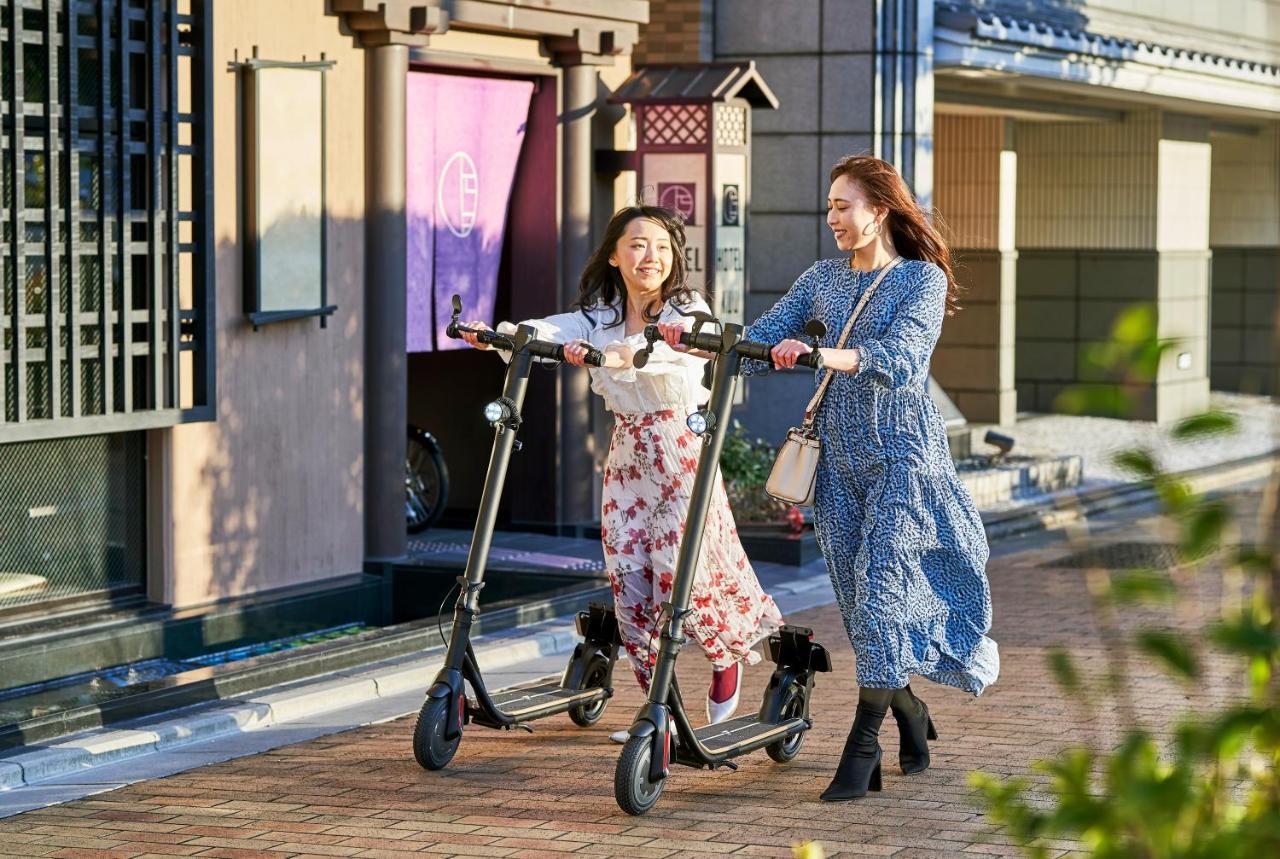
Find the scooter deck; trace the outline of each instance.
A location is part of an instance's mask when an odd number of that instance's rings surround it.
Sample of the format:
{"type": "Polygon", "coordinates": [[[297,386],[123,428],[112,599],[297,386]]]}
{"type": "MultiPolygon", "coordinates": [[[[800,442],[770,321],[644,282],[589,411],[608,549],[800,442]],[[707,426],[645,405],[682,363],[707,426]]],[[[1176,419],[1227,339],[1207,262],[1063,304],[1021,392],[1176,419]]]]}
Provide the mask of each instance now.
{"type": "Polygon", "coordinates": [[[516,718],[531,718],[561,712],[610,697],[611,690],[595,687],[582,690],[565,689],[556,682],[546,682],[540,684],[501,691],[493,694],[492,699],[497,708],[509,716],[516,718]]]}
{"type": "Polygon", "coordinates": [[[694,730],[697,739],[706,749],[714,754],[749,744],[757,748],[782,740],[798,731],[806,729],[809,725],[804,719],[794,718],[775,723],[771,722],[760,722],[755,715],[748,715],[711,725],[707,725],[694,730]]]}

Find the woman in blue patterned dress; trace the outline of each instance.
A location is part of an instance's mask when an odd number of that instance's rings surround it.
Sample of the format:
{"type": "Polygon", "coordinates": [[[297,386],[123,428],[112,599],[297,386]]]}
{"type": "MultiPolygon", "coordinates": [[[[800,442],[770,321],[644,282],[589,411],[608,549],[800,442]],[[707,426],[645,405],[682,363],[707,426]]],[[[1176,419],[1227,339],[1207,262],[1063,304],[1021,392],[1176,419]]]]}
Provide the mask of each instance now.
{"type": "Polygon", "coordinates": [[[998,677],[997,644],[988,637],[992,606],[985,571],[988,549],[980,517],[950,458],[944,423],[927,390],[930,360],[945,316],[957,309],[948,249],[893,166],[871,156],[849,156],[832,167],[827,219],[839,249],[853,256],[818,261],[745,333],[749,340],[779,343],[773,352],[775,366],[790,368],[811,347],[796,339],[808,318],[823,320],[828,330],[819,345],[827,368],[836,372],[815,417],[822,444],[816,481],[815,529],[855,655],[860,694],[856,715],[835,776],[822,800],[847,800],[880,788],[879,728],[887,710],[892,709],[901,734],[900,765],[906,775],[922,771],[930,765],[927,740],[936,738],[928,710],[907,685],[913,673],[978,695],[998,677]],[[858,300],[885,266],[894,264],[862,310],[843,349],[833,348],[858,300]]]}

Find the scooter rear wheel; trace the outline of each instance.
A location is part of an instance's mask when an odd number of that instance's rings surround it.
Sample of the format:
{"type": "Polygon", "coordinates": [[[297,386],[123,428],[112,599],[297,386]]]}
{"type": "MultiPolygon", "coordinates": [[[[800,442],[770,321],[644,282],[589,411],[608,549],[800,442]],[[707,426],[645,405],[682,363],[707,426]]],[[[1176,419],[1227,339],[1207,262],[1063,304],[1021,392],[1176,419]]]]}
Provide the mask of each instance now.
{"type": "MultiPolygon", "coordinates": [[[[800,731],[765,747],[766,752],[771,759],[779,763],[788,763],[796,757],[803,744],[806,731],[800,731]]],[[[781,720],[786,720],[803,716],[805,703],[803,687],[793,682],[784,693],[784,699],[780,708],[781,720]]]]}
{"type": "Polygon", "coordinates": [[[653,737],[630,737],[625,745],[615,768],[615,798],[620,808],[626,813],[636,816],[645,814],[656,804],[664,789],[666,779],[654,783],[649,779],[649,771],[653,741],[653,737]]]}
{"type": "MultiPolygon", "coordinates": [[[[597,653],[589,662],[579,689],[583,690],[602,687],[608,682],[610,671],[609,660],[597,653]]],[[[569,711],[569,717],[579,727],[589,727],[598,722],[606,710],[609,698],[576,707],[569,711]]]]}
{"type": "Polygon", "coordinates": [[[444,735],[448,714],[449,698],[427,698],[420,711],[413,736],[413,748],[416,760],[426,770],[441,770],[450,763],[460,743],[461,733],[451,740],[447,740],[444,735]]]}

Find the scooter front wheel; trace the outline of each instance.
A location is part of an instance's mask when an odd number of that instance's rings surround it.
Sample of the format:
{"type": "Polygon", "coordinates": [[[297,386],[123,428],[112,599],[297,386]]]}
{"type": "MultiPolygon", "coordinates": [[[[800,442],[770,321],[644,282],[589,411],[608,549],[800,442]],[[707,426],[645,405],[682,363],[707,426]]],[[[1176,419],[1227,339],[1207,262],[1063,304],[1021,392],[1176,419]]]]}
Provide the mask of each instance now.
{"type": "Polygon", "coordinates": [[[653,737],[630,737],[625,745],[615,768],[615,798],[620,808],[628,814],[638,816],[647,813],[657,802],[663,791],[666,780],[652,782],[649,775],[653,741],[653,737]]]}
{"type": "Polygon", "coordinates": [[[461,733],[450,741],[445,738],[445,730],[448,716],[449,698],[426,698],[420,711],[414,733],[413,748],[416,760],[425,770],[441,770],[450,763],[460,743],[461,733]]]}
{"type": "MultiPolygon", "coordinates": [[[[800,731],[765,747],[766,752],[771,759],[779,763],[786,763],[794,759],[799,752],[803,743],[806,731],[800,731]]],[[[796,683],[791,683],[783,694],[784,698],[780,710],[780,716],[783,721],[803,716],[805,709],[805,689],[796,683]]]]}
{"type": "MultiPolygon", "coordinates": [[[[583,690],[603,687],[608,681],[610,673],[610,660],[597,653],[589,662],[579,689],[583,690]]],[[[569,711],[569,717],[579,727],[589,727],[595,724],[603,715],[607,707],[609,699],[605,698],[598,701],[576,707],[569,711]]]]}

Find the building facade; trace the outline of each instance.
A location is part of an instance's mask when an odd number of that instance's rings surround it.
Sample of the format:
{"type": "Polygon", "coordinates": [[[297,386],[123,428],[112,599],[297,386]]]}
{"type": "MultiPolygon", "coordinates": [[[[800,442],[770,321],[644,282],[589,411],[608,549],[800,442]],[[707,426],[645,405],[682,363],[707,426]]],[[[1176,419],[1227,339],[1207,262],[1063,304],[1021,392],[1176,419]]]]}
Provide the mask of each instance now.
{"type": "MultiPolygon", "coordinates": [[[[569,306],[594,237],[617,206],[644,194],[623,156],[638,145],[631,109],[609,97],[643,65],[752,62],[779,106],[750,116],[745,319],[767,309],[815,259],[836,254],[824,221],[827,168],[843,154],[870,151],[895,162],[943,227],[957,254],[967,309],[946,323],[932,376],[971,422],[1012,423],[1019,411],[1051,411],[1064,387],[1094,381],[1084,355],[1136,301],[1154,307],[1159,333],[1180,343],[1138,393],[1144,419],[1167,421],[1204,408],[1211,388],[1271,393],[1280,222],[1280,1],[1189,4],[1175,0],[543,0],[393,0],[0,0],[3,92],[3,405],[0,438],[0,622],[134,601],[180,609],[303,587],[364,583],[404,554],[404,431],[410,420],[439,436],[453,480],[451,505],[461,522],[476,505],[488,452],[474,417],[502,379],[497,360],[448,348],[438,334],[453,285],[493,320],[541,315],[569,306]],[[323,238],[321,255],[280,258],[320,267],[324,290],[307,313],[261,313],[272,238],[258,218],[287,169],[258,175],[264,124],[246,106],[245,76],[276,69],[320,74],[319,144],[322,210],[287,226],[323,238]],[[507,203],[486,214],[472,181],[490,183],[507,203]],[[445,245],[475,241],[465,266],[445,245]],[[469,128],[455,152],[438,141],[469,128]],[[468,150],[501,137],[506,148],[468,150]]],[[[584,374],[565,371],[531,381],[522,453],[514,462],[502,520],[511,527],[583,533],[597,518],[598,469],[607,445],[608,419],[592,401],[584,374]]],[[[805,387],[781,375],[750,381],[740,416],[759,434],[778,439],[801,412],[805,387]]]]}
{"type": "MultiPolygon", "coordinates": [[[[961,3],[917,0],[654,0],[636,55],[636,64],[753,58],[777,95],[781,110],[755,118],[749,317],[767,308],[813,260],[836,252],[822,220],[828,168],[841,154],[868,151],[897,163],[922,202],[933,208],[956,253],[967,310],[946,322],[932,375],[971,422],[1013,423],[1019,411],[1051,411],[1064,387],[1097,381],[1085,357],[1124,309],[1142,301],[1155,307],[1159,336],[1178,340],[1151,382],[1137,388],[1142,419],[1167,421],[1205,408],[1212,388],[1269,393],[1273,382],[1280,187],[1276,179],[1280,49],[1280,4],[1256,0],[1216,4],[1111,0],[970,0],[961,3]]],[[[758,432],[778,438],[800,406],[801,392],[782,378],[749,382],[747,420],[758,432]]]]}

